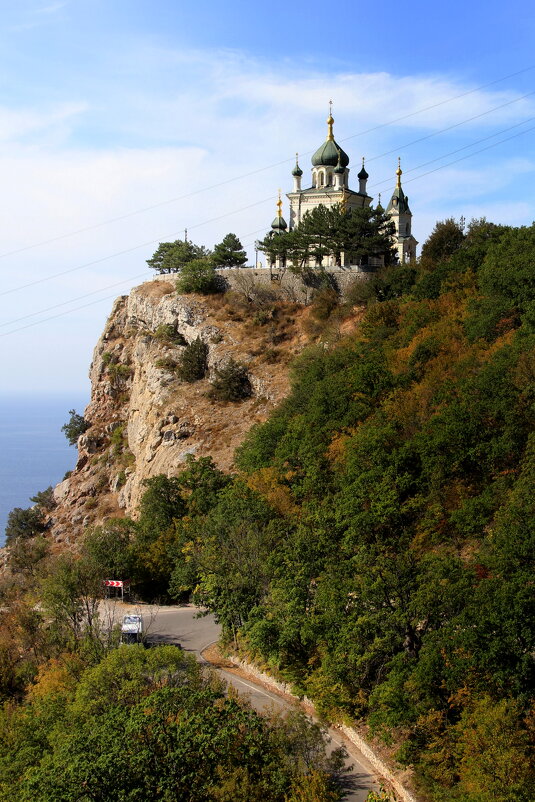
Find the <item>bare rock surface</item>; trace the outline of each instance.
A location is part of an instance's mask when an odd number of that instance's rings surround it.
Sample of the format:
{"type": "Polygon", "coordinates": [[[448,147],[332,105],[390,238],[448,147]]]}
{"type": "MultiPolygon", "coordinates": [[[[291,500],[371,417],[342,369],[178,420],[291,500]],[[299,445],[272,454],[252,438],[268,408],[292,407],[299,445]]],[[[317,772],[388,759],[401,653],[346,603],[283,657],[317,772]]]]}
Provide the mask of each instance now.
{"type": "Polygon", "coordinates": [[[51,536],[59,543],[75,543],[85,527],[115,516],[135,516],[146,478],[161,474],[172,476],[180,472],[187,455],[211,456],[220,469],[232,471],[234,451],[253,424],[263,421],[289,391],[288,363],[310,340],[302,329],[310,310],[289,301],[275,301],[260,309],[238,294],[211,296],[178,295],[170,276],[146,282],[116,300],[104,330],[96,346],[90,370],[91,400],[83,415],[91,426],[78,440],[78,459],[73,473],[55,488],[56,507],[51,525],[51,536]],[[232,359],[247,366],[254,395],[240,402],[216,402],[207,397],[216,371],[232,359]],[[179,380],[175,367],[186,346],[198,338],[208,347],[208,374],[205,379],[190,383],[179,380]]]}

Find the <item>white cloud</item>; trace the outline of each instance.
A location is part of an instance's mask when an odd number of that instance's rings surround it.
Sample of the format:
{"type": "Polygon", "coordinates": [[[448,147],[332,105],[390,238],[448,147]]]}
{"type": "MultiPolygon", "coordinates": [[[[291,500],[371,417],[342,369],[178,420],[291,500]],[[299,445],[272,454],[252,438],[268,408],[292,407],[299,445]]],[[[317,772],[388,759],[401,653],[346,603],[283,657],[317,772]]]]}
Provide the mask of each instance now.
{"type": "Polygon", "coordinates": [[[34,13],[39,14],[48,15],[57,13],[60,10],[68,5],[68,0],[64,0],[63,2],[56,2],[43,7],[37,8],[35,9],[34,13]]]}
{"type": "Polygon", "coordinates": [[[0,107],[0,142],[18,141],[30,136],[39,137],[41,145],[45,144],[43,134],[48,131],[54,131],[54,141],[57,141],[57,135],[60,130],[64,132],[64,139],[70,134],[75,121],[79,116],[88,110],[88,104],[83,102],[72,102],[58,105],[47,110],[35,109],[14,109],[6,107],[0,107]]]}

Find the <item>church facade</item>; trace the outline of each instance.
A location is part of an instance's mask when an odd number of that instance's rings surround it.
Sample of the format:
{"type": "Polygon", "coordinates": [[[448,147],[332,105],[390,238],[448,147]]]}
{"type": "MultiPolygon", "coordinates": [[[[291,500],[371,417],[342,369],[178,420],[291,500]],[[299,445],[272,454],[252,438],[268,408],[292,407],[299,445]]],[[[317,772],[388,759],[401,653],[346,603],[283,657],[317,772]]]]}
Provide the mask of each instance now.
{"type": "MultiPolygon", "coordinates": [[[[351,188],[349,184],[349,158],[335,140],[333,132],[334,120],[330,112],[327,122],[327,136],[325,141],[312,156],[311,186],[302,188],[303,173],[296,157],[296,165],[292,172],[293,180],[293,190],[287,194],[290,208],[288,225],[282,214],[282,202],[279,197],[277,214],[270,228],[275,235],[298,227],[307,211],[311,211],[320,205],[331,207],[338,204],[349,211],[357,208],[370,207],[373,199],[367,192],[367,181],[369,177],[364,165],[364,158],[358,176],[358,190],[351,188]]],[[[417,242],[412,234],[412,214],[409,207],[408,198],[404,193],[401,184],[402,170],[398,163],[397,176],[397,183],[387,208],[386,212],[395,225],[394,245],[397,251],[399,264],[405,263],[415,259],[417,242]]],[[[354,265],[345,264],[342,255],[342,267],[348,268],[354,265]]],[[[333,259],[329,259],[328,266],[334,266],[333,259]]]]}

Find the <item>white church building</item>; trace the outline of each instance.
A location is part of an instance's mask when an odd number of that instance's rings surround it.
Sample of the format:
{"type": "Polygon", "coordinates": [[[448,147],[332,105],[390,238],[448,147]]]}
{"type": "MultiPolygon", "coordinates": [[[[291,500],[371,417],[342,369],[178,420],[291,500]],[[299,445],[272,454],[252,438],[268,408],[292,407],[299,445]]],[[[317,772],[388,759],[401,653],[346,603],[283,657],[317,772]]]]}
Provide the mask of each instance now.
{"type": "MultiPolygon", "coordinates": [[[[333,130],[334,120],[330,112],[327,121],[327,136],[325,141],[316,151],[312,157],[311,186],[302,189],[303,173],[296,158],[296,165],[292,172],[293,180],[293,190],[286,194],[290,205],[289,226],[282,214],[282,202],[279,197],[277,215],[271,224],[273,235],[297,228],[306,213],[321,205],[328,207],[340,204],[349,211],[358,208],[369,207],[373,199],[367,192],[366,185],[369,177],[362,160],[362,167],[358,175],[358,190],[349,187],[349,157],[338,144],[334,138],[333,130]]],[[[395,225],[394,244],[398,254],[398,262],[402,264],[415,259],[417,242],[412,233],[412,216],[406,196],[401,185],[402,170],[398,162],[397,183],[387,208],[386,212],[395,225]]],[[[334,266],[333,258],[327,260],[328,266],[334,266]]],[[[345,264],[342,257],[342,267],[352,267],[345,264]]]]}

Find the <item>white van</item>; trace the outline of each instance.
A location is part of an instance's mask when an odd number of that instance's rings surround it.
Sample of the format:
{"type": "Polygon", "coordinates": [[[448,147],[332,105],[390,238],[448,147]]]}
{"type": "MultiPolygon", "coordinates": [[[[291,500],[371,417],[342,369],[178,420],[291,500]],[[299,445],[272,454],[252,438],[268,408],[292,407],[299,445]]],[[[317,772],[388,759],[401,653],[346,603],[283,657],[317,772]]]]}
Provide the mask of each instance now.
{"type": "Polygon", "coordinates": [[[143,617],[139,614],[128,614],[123,617],[121,628],[121,643],[142,643],[144,630],[143,627],[143,617]]]}

